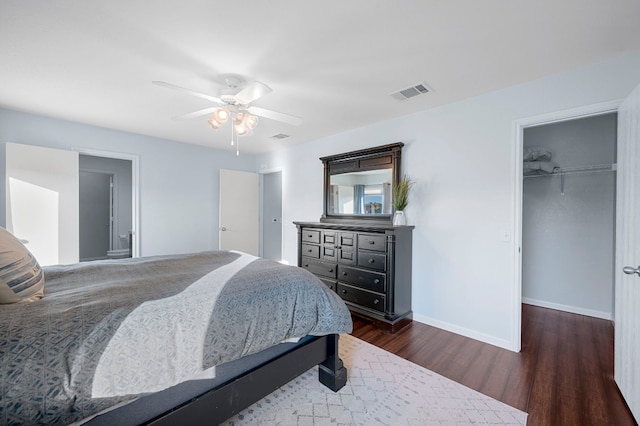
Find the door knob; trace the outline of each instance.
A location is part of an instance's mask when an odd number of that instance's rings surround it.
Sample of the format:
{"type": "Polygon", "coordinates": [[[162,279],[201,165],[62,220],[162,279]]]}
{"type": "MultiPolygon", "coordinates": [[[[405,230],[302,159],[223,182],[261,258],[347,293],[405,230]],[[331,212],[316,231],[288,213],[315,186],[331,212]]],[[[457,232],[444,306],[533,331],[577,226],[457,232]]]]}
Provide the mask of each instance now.
{"type": "Polygon", "coordinates": [[[640,266],[636,267],[638,268],[629,267],[631,266],[627,266],[623,268],[623,272],[628,275],[637,274],[640,276],[640,266]]]}

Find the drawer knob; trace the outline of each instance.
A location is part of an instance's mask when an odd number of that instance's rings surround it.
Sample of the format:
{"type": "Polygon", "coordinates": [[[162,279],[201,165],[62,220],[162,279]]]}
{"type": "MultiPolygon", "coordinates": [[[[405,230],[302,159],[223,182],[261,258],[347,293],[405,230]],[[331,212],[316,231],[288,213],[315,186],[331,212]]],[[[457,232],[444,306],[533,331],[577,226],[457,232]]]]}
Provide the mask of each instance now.
{"type": "Polygon", "coordinates": [[[333,268],[331,268],[330,267],[329,272],[333,272],[333,268]]]}
{"type": "Polygon", "coordinates": [[[377,278],[373,280],[374,284],[379,284],[380,282],[381,281],[377,278]]]}
{"type": "Polygon", "coordinates": [[[308,249],[308,252],[312,252],[313,250],[312,249],[308,249]]]}
{"type": "Polygon", "coordinates": [[[304,264],[304,267],[308,267],[309,265],[308,264],[304,264]]]}
{"type": "Polygon", "coordinates": [[[372,264],[376,262],[375,261],[374,259],[370,259],[369,258],[368,263],[372,264]]]}
{"type": "Polygon", "coordinates": [[[347,290],[344,290],[343,288],[342,292],[343,294],[347,294],[347,290]]]}
{"type": "Polygon", "coordinates": [[[375,241],[374,240],[370,240],[367,242],[371,245],[374,245],[375,243],[375,241]]]}
{"type": "Polygon", "coordinates": [[[349,274],[347,272],[343,272],[342,274],[343,276],[347,276],[349,274]]]}
{"type": "Polygon", "coordinates": [[[379,300],[377,299],[374,300],[374,305],[377,305],[379,302],[379,300]]]}

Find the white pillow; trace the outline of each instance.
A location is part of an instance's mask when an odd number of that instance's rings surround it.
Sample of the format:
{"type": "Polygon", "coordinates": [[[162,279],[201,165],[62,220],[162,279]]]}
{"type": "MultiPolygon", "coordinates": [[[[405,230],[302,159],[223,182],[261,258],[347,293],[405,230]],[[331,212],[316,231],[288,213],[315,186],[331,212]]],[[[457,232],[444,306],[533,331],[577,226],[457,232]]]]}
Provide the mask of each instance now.
{"type": "Polygon", "coordinates": [[[39,264],[29,251],[18,239],[5,229],[0,226],[0,304],[4,304],[24,302],[28,302],[40,299],[44,296],[44,274],[39,264]]]}

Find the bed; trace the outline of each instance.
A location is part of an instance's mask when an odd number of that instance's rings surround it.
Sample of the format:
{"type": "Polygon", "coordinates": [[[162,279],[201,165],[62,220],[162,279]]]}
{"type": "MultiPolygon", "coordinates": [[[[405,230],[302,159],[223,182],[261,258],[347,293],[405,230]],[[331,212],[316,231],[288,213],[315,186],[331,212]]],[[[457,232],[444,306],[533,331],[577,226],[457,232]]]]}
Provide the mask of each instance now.
{"type": "Polygon", "coordinates": [[[319,381],[336,391],[346,383],[346,371],[338,355],[338,334],[351,332],[351,315],[341,299],[305,270],[238,252],[216,251],[192,254],[90,262],[44,268],[44,298],[31,302],[0,305],[0,424],[155,424],[218,424],[315,365],[319,365],[319,381]]]}

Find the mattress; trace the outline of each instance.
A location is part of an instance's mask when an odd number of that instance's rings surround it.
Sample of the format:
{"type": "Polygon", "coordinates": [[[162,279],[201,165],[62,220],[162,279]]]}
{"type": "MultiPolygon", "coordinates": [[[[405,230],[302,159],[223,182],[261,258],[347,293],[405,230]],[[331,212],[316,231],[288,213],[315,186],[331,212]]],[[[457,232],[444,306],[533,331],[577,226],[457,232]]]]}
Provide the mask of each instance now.
{"type": "Polygon", "coordinates": [[[237,252],[218,251],[184,255],[101,261],[45,268],[45,298],[27,304],[5,305],[0,308],[0,424],[67,424],[84,421],[97,414],[192,380],[213,367],[259,352],[282,342],[307,336],[351,332],[350,313],[341,299],[305,270],[237,252]]]}

